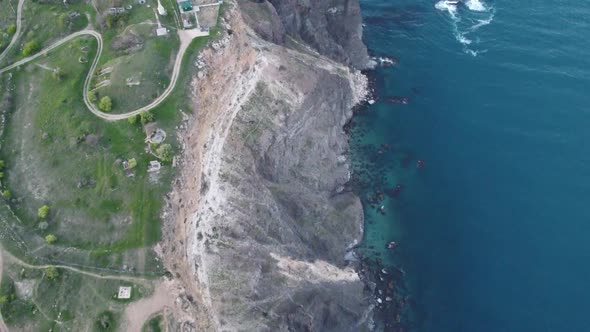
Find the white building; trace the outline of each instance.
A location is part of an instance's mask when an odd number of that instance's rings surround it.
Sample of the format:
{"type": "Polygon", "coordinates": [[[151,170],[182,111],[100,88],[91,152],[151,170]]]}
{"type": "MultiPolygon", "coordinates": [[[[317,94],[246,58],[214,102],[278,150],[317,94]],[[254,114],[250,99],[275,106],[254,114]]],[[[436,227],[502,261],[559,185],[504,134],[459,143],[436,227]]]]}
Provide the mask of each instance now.
{"type": "Polygon", "coordinates": [[[117,298],[120,299],[130,299],[131,295],[131,287],[121,286],[120,285],[117,298]]]}

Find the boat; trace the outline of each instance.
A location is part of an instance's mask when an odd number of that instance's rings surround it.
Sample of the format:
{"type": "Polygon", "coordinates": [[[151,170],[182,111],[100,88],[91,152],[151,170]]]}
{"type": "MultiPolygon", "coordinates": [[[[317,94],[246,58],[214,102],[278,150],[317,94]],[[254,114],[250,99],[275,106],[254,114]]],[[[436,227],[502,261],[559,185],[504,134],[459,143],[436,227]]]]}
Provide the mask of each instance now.
{"type": "Polygon", "coordinates": [[[448,0],[446,1],[447,5],[454,6],[456,6],[462,1],[458,0],[448,0]]]}

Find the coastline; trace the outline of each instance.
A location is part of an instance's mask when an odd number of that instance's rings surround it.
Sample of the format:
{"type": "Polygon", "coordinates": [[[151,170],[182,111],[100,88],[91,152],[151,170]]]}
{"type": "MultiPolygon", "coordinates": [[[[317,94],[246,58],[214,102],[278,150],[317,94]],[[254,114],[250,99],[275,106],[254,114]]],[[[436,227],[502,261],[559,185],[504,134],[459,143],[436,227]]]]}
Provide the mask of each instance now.
{"type": "Polygon", "coordinates": [[[326,302],[310,303],[320,315],[323,309],[337,305],[340,309],[322,313],[327,317],[312,320],[288,299],[272,299],[278,303],[267,309],[246,307],[249,316],[238,315],[241,326],[249,326],[253,312],[262,312],[265,322],[271,330],[277,324],[319,324],[325,330],[327,321],[337,321],[331,329],[347,326],[368,326],[372,324],[372,308],[364,294],[365,285],[345,257],[349,251],[345,244],[362,242],[363,220],[360,199],[343,189],[351,178],[348,139],[343,129],[353,116],[353,109],[367,98],[368,81],[365,75],[318,54],[306,54],[252,38],[236,10],[229,10],[222,24],[231,27],[232,33],[224,46],[213,51],[206,51],[200,59],[207,70],[193,81],[195,113],[182,127],[187,131],[179,135],[183,146],[180,175],[169,198],[166,230],[162,250],[169,271],[184,285],[196,304],[192,309],[207,323],[199,325],[202,330],[237,329],[234,316],[226,314],[228,310],[236,311],[236,307],[227,305],[223,299],[235,285],[242,285],[230,294],[239,302],[261,292],[290,292],[292,298],[314,295],[326,302]],[[247,215],[255,220],[260,210],[236,213],[257,201],[285,225],[279,229],[260,232],[249,222],[235,218],[247,215]],[[298,155],[292,152],[285,156],[282,146],[277,152],[277,162],[257,146],[268,144],[267,139],[285,141],[286,146],[301,146],[302,157],[311,152],[319,156],[297,161],[298,155]],[[280,113],[254,116],[253,120],[248,120],[250,103],[278,98],[266,107],[273,108],[285,101],[280,113]],[[248,143],[250,134],[238,134],[246,128],[262,121],[279,125],[276,130],[271,127],[262,132],[259,144],[248,143]],[[295,218],[303,218],[288,210],[303,209],[326,220],[324,225],[315,225],[316,231],[295,218]],[[254,167],[265,168],[242,178],[262,151],[266,154],[254,167]],[[282,170],[281,162],[307,168],[307,172],[292,174],[293,165],[282,170]],[[240,273],[257,277],[242,280],[240,275],[229,275],[238,263],[240,273]],[[254,190],[259,196],[255,201],[244,203],[252,198],[243,195],[247,190],[254,190]],[[277,236],[284,237],[283,243],[269,245],[268,240],[277,236]],[[298,79],[295,68],[308,73],[305,80],[298,79]],[[285,201],[281,195],[296,195],[294,200],[285,201]],[[310,106],[324,111],[316,114],[307,110],[310,106]],[[239,263],[232,257],[237,255],[250,266],[239,263]],[[259,182],[252,182],[248,177],[260,177],[259,182]],[[279,317],[265,310],[278,310],[279,317]],[[295,181],[296,185],[287,185],[286,181],[295,181]],[[295,136],[289,133],[310,132],[295,136]],[[317,237],[316,232],[326,234],[321,238],[317,237]],[[267,77],[276,77],[275,81],[268,81],[267,77]]]}

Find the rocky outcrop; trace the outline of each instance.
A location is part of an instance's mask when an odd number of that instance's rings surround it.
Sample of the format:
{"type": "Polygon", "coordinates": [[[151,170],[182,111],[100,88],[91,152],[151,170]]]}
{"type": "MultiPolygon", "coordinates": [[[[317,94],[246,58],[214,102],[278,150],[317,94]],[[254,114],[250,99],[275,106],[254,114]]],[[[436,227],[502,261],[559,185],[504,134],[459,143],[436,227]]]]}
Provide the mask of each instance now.
{"type": "Polygon", "coordinates": [[[300,42],[310,46],[318,52],[339,62],[363,69],[370,65],[367,50],[362,41],[362,19],[358,0],[240,0],[240,5],[243,10],[244,18],[262,37],[271,42],[290,45],[300,42]]]}
{"type": "Polygon", "coordinates": [[[208,322],[200,325],[200,330],[223,331],[362,331],[368,329],[370,306],[363,284],[350,261],[350,247],[361,240],[363,221],[362,207],[359,198],[343,189],[351,175],[347,161],[348,143],[343,127],[352,114],[351,108],[366,94],[366,80],[357,71],[316,53],[302,52],[259,38],[243,20],[242,11],[235,8],[226,13],[227,30],[233,32],[213,49],[205,52],[202,60],[209,67],[194,81],[195,99],[195,118],[183,138],[184,152],[182,175],[171,198],[177,228],[167,233],[166,255],[177,257],[167,262],[173,272],[188,285],[208,322]]]}

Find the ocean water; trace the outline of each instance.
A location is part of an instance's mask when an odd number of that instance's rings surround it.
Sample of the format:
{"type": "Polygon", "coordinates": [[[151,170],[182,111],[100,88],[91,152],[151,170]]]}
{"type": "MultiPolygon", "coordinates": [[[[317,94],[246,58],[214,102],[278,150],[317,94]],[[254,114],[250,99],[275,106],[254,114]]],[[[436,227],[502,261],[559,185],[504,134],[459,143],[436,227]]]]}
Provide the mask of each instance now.
{"type": "Polygon", "coordinates": [[[483,332],[510,331],[590,331],[590,0],[539,0],[535,1],[469,0],[452,9],[446,2],[422,0],[361,0],[365,24],[365,40],[374,55],[395,57],[399,64],[372,72],[380,101],[360,111],[353,121],[352,140],[355,185],[365,203],[367,223],[363,252],[392,270],[393,266],[404,269],[403,284],[412,304],[401,323],[423,331],[483,332]],[[392,96],[409,98],[408,104],[386,102],[392,96]],[[387,188],[384,199],[371,207],[371,200],[387,188]],[[385,248],[388,241],[396,241],[399,246],[393,253],[385,248]],[[417,168],[417,160],[424,160],[423,168],[417,168]],[[383,205],[385,216],[376,210],[383,205]],[[392,190],[398,183],[402,189],[392,190]]]}

